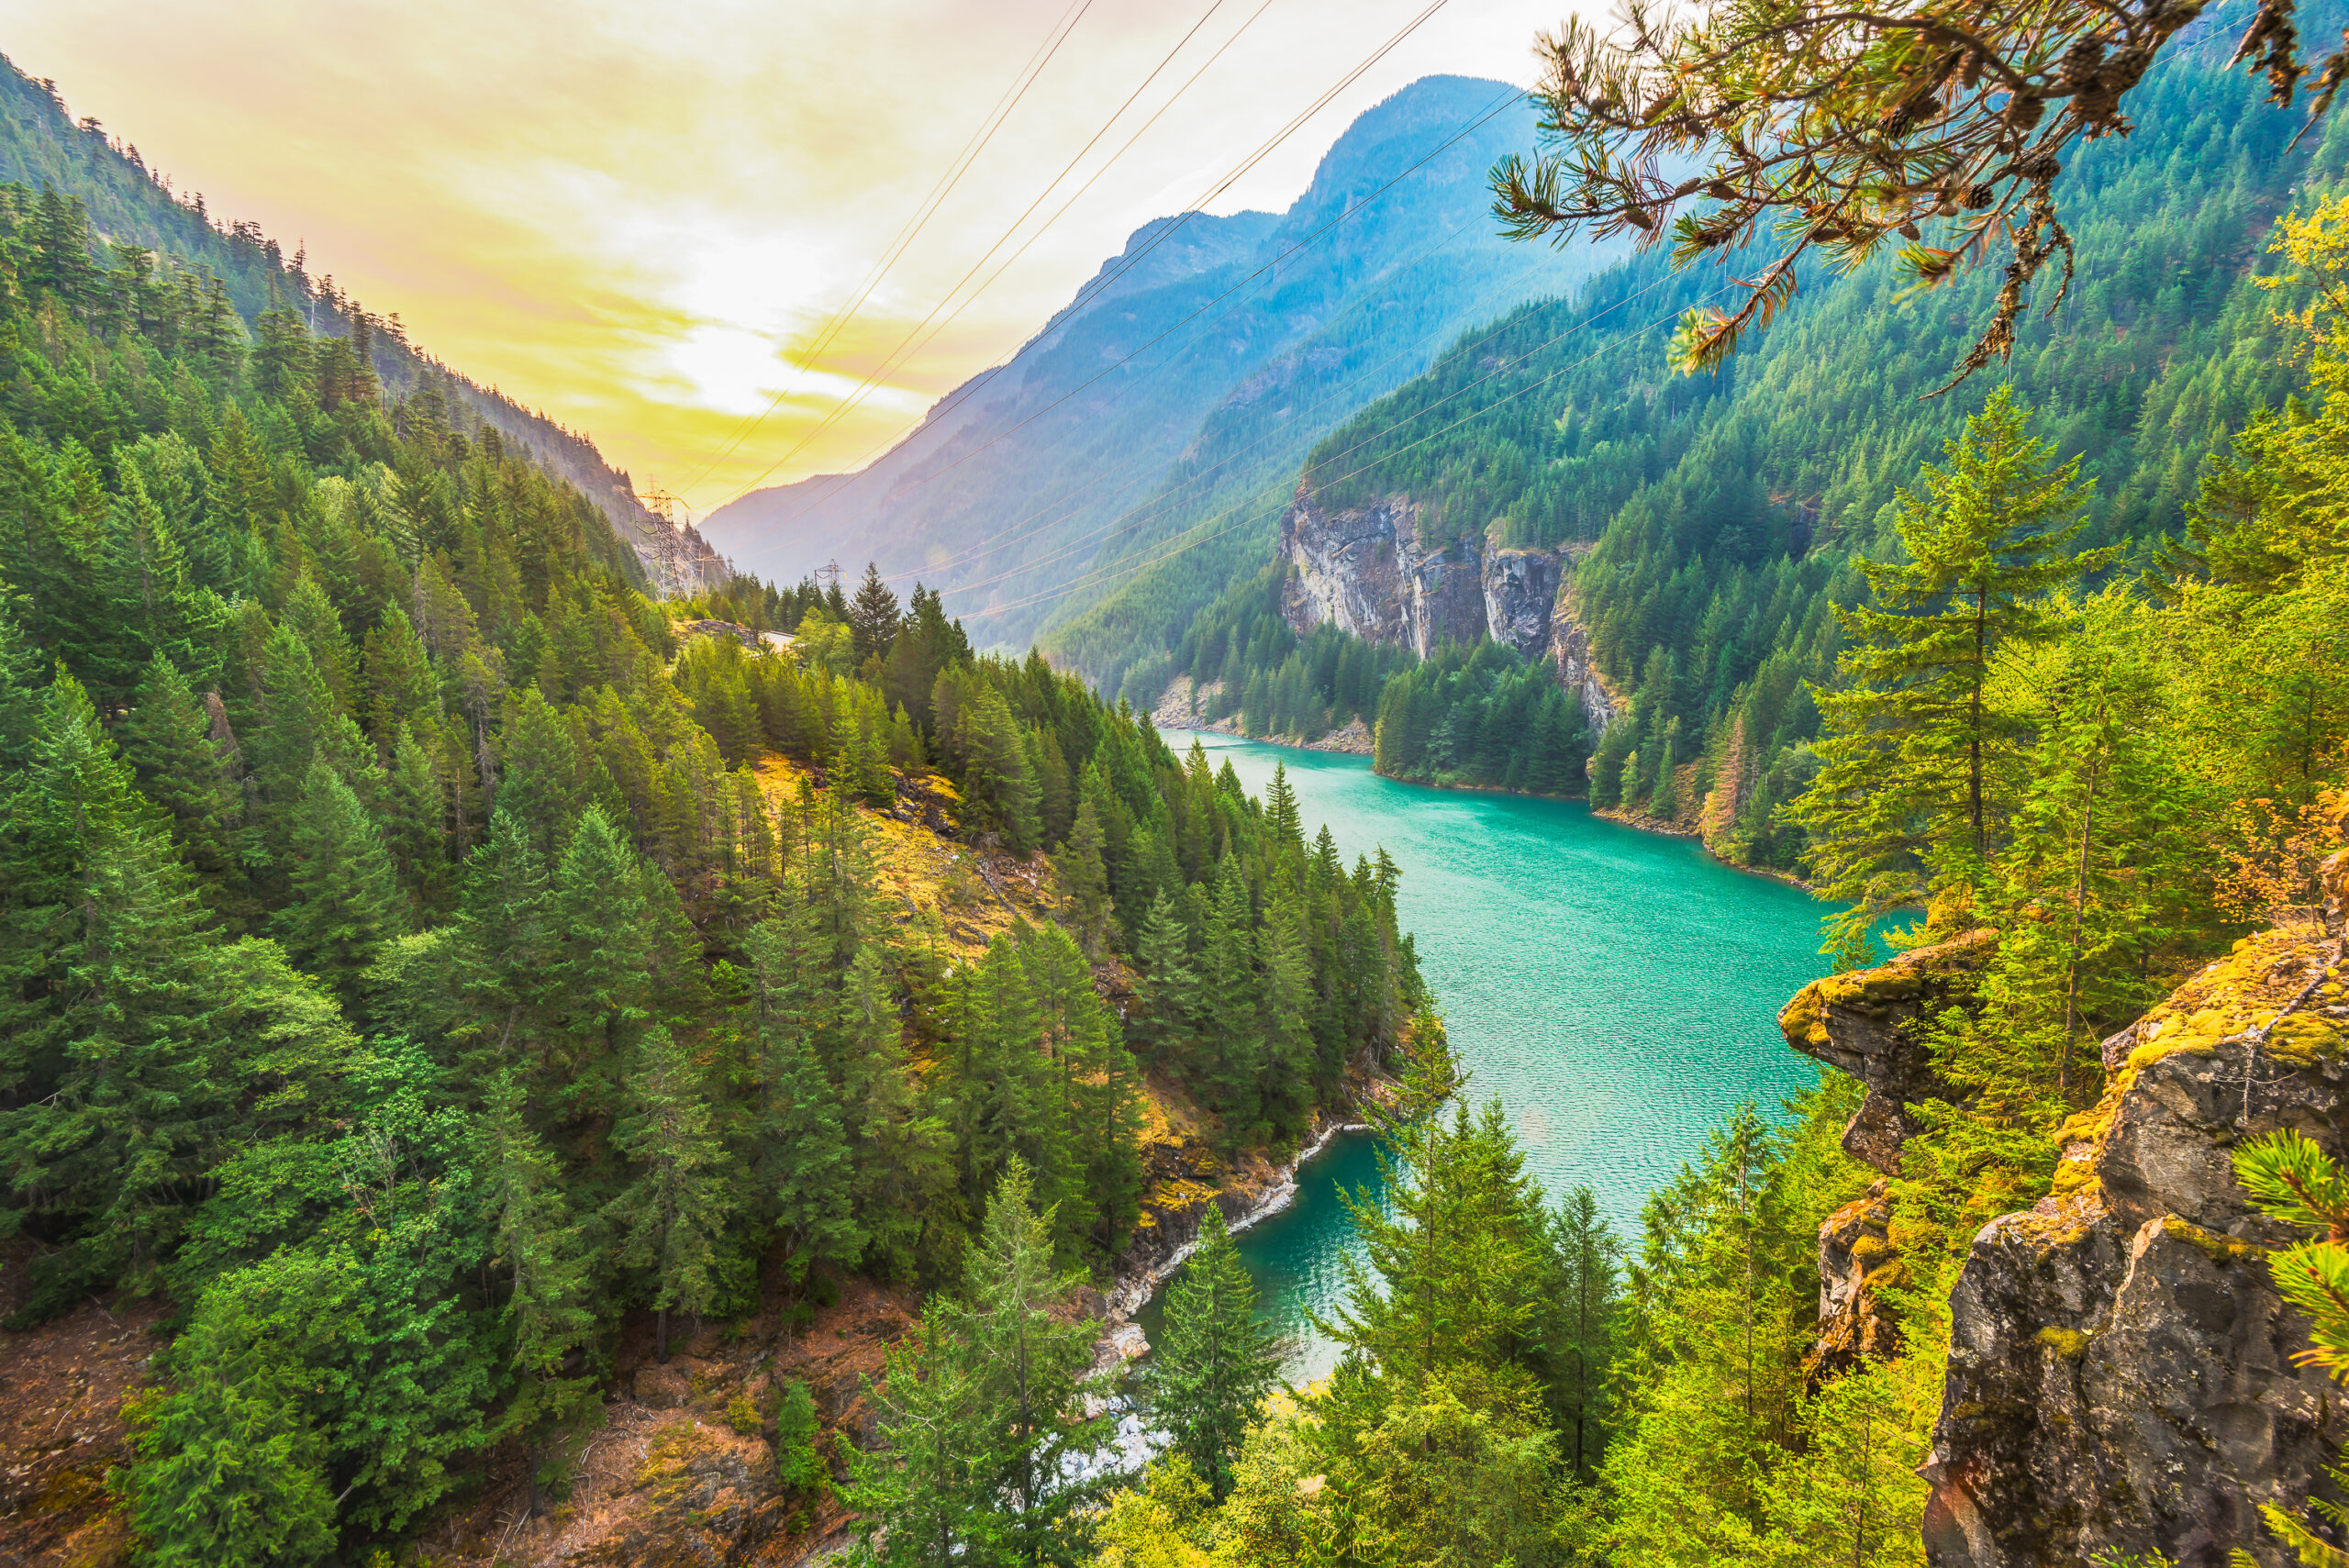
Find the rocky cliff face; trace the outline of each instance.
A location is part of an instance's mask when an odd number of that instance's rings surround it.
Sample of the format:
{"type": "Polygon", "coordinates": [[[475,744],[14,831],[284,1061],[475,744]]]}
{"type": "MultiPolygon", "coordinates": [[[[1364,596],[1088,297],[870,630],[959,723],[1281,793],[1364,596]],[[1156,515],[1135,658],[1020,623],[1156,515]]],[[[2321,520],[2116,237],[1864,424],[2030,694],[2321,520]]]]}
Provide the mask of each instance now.
{"type": "Polygon", "coordinates": [[[1587,637],[1560,607],[1568,556],[1564,551],[1503,548],[1472,536],[1430,550],[1419,545],[1419,506],[1398,494],[1363,507],[1322,512],[1301,495],[1282,518],[1282,552],[1291,568],[1284,603],[1288,621],[1299,633],[1324,623],[1379,643],[1408,646],[1424,658],[1447,642],[1465,645],[1489,639],[1507,643],[1528,658],[1552,660],[1565,688],[1578,693],[1594,730],[1603,730],[1618,710],[1612,695],[1591,666],[1587,637]]]}
{"type": "MultiPolygon", "coordinates": [[[[2349,897],[2349,853],[2327,864],[2328,923],[2249,938],[2106,1045],[2109,1084],[2097,1107],[2067,1123],[2053,1191],[2031,1210],[1997,1218],[1976,1236],[1952,1296],[1952,1340],[1943,1404],[1922,1473],[1932,1485],[1924,1544],[1933,1568],[2021,1568],[2086,1562],[2099,1552],[2154,1554],[2183,1568],[2222,1568],[2239,1550],[2262,1565],[2289,1562],[2259,1529],[2262,1504],[2295,1508],[2331,1487],[2324,1475],[2349,1433],[2339,1389],[2292,1358],[2307,1345],[2307,1324],[2273,1289],[2265,1252],[2296,1239],[2255,1212],[2233,1177],[2231,1151],[2243,1140],[2288,1127],[2349,1158],[2349,992],[2343,985],[2342,908],[2349,897]]],[[[1927,1088],[1930,1070],[1908,1027],[1917,1011],[1962,984],[1967,962],[1962,942],[1808,989],[1781,1018],[1797,1047],[1864,1078],[1871,1091],[1846,1144],[1881,1168],[1897,1168],[1905,1106],[1927,1088]]],[[[1871,1202],[1837,1215],[1822,1236],[1822,1357],[1867,1352],[1871,1202]]]]}

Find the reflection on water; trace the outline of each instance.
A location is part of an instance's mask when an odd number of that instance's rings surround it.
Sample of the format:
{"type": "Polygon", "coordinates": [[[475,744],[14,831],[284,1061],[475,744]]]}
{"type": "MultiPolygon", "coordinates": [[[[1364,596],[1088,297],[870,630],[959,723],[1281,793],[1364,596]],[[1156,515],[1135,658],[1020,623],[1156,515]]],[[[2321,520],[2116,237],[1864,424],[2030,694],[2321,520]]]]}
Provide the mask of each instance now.
{"type": "MultiPolygon", "coordinates": [[[[1774,1016],[1798,988],[1824,971],[1817,951],[1820,907],[1798,889],[1722,867],[1694,843],[1636,831],[1595,817],[1580,804],[1419,788],[1376,777],[1364,759],[1304,752],[1204,734],[1217,765],[1228,759],[1252,794],[1265,788],[1276,762],[1286,763],[1309,833],[1325,821],[1348,861],[1383,846],[1403,872],[1400,909],[1476,1100],[1500,1095],[1527,1153],[1528,1169],[1553,1195],[1586,1184],[1627,1236],[1644,1195],[1698,1151],[1708,1129],[1741,1100],[1770,1105],[1815,1081],[1817,1067],[1785,1048],[1774,1016]]],[[[1335,1362],[1334,1348],[1311,1330],[1306,1314],[1330,1311],[1342,1287],[1341,1259],[1361,1247],[1335,1189],[1376,1183],[1370,1140],[1343,1138],[1300,1174],[1297,1202],[1241,1235],[1241,1247],[1280,1330],[1297,1340],[1291,1375],[1317,1377],[1335,1362]]],[[[1156,1302],[1141,1317],[1147,1333],[1157,1327],[1156,1302]]],[[[1170,732],[1169,744],[1187,750],[1192,735],[1170,732]]]]}

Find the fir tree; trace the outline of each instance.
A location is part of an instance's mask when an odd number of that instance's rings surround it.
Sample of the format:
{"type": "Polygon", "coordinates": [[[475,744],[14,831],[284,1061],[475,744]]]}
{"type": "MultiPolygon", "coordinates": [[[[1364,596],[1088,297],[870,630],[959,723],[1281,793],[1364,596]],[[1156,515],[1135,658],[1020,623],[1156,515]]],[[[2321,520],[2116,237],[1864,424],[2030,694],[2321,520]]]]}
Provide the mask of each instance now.
{"type": "Polygon", "coordinates": [[[1819,748],[1827,764],[1799,809],[1813,836],[1821,894],[1853,906],[1831,922],[1831,942],[1848,957],[1863,951],[1871,925],[1886,910],[1938,889],[1979,887],[2008,809],[1994,775],[2018,731],[2013,716],[2000,712],[1990,689],[1994,663],[2009,648],[2053,636],[2064,618],[2045,595],[2114,560],[2114,550],[2073,550],[2089,489],[2078,480],[2079,460],[2057,465],[2047,443],[2027,433],[2028,414],[2003,387],[1948,445],[1948,466],[1925,471],[1923,495],[1902,492],[1898,528],[1907,561],[1862,562],[1876,604],[1842,614],[1849,646],[1839,663],[1841,691],[1819,698],[1832,736],[1819,748]]]}
{"type": "Polygon", "coordinates": [[[1097,960],[1107,956],[1113,920],[1113,908],[1103,855],[1105,834],[1091,797],[1080,801],[1074,828],[1054,862],[1063,900],[1063,917],[1075,934],[1088,957],[1097,960]]]}
{"type": "Polygon", "coordinates": [[[792,1273],[800,1276],[815,1262],[851,1263],[861,1254],[864,1240],[852,1216],[852,1171],[839,1099],[801,1029],[778,1019],[762,1029],[761,1104],[753,1167],[755,1187],[769,1206],[792,1273]]]}
{"type": "Polygon", "coordinates": [[[384,943],[405,929],[404,909],[392,861],[380,833],[348,786],[322,760],[312,763],[306,792],[293,820],[288,842],[290,902],[276,918],[276,928],[295,962],[328,984],[347,1002],[355,1002],[364,992],[363,973],[373,962],[384,943]]]}
{"type": "Polygon", "coordinates": [[[699,1317],[718,1300],[717,1242],[729,1213],[729,1175],[699,1073],[686,1051],[658,1027],[646,1034],[629,1080],[626,1109],[613,1134],[613,1144],[634,1162],[638,1171],[627,1188],[610,1203],[606,1214],[618,1231],[622,1265],[650,1272],[651,1302],[656,1314],[656,1357],[667,1361],[670,1314],[681,1310],[699,1317]]]}
{"type": "Polygon", "coordinates": [[[1144,1049],[1155,1061],[1180,1068],[1188,1064],[1194,1040],[1194,1020],[1200,1009],[1199,981],[1190,959],[1190,936],[1173,900],[1163,887],[1152,898],[1137,950],[1141,972],[1141,1014],[1139,1023],[1144,1049]]]}
{"type": "Polygon", "coordinates": [[[854,660],[861,669],[866,661],[887,652],[900,628],[900,605],[879,574],[876,563],[870,562],[853,599],[848,604],[846,618],[853,635],[854,660]]]}
{"type": "Polygon", "coordinates": [[[243,804],[221,747],[215,740],[212,717],[178,667],[157,651],[139,686],[131,719],[125,727],[125,754],[137,771],[140,792],[168,813],[190,864],[217,906],[239,872],[236,838],[243,804]]]}
{"type": "Polygon", "coordinates": [[[1219,1503],[1231,1490],[1234,1463],[1248,1429],[1257,1421],[1264,1400],[1281,1381],[1278,1344],[1258,1318],[1255,1289],[1218,1205],[1208,1201],[1196,1250],[1168,1291],[1162,1340],[1144,1376],[1148,1402],[1173,1451],[1186,1458],[1219,1503]]]}
{"type": "Polygon", "coordinates": [[[541,1507],[542,1439],[550,1425],[584,1414],[595,1404],[592,1385],[585,1376],[566,1376],[567,1363],[595,1331],[590,1251],[562,1190],[561,1166],[527,1123],[525,1093],[511,1073],[493,1084],[474,1133],[471,1155],[491,1234],[490,1262],[505,1274],[505,1318],[512,1344],[510,1363],[524,1381],[508,1420],[529,1434],[531,1451],[529,1482],[532,1511],[541,1507]]]}

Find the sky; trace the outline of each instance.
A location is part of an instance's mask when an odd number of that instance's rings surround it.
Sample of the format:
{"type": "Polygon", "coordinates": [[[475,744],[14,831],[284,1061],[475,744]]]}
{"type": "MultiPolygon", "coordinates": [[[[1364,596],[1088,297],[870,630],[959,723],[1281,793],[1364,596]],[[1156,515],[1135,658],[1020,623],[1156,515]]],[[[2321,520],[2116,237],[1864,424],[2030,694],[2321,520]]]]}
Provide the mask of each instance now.
{"type": "MultiPolygon", "coordinates": [[[[0,0],[0,48],[27,74],[53,79],[74,117],[94,116],[221,218],[251,218],[379,315],[398,311],[414,341],[458,369],[591,435],[638,485],[676,493],[697,517],[741,489],[861,464],[955,384],[1015,350],[1145,220],[1191,207],[1426,8],[1430,0],[342,0],[323,6],[280,0],[0,0]],[[949,191],[937,187],[1053,39],[1060,40],[949,191]],[[871,272],[917,221],[901,254],[876,281],[871,272]]],[[[1533,37],[1564,17],[1562,0],[1451,0],[1205,206],[1281,209],[1304,190],[1319,155],[1355,115],[1419,76],[1448,72],[1531,82],[1533,37]]]]}

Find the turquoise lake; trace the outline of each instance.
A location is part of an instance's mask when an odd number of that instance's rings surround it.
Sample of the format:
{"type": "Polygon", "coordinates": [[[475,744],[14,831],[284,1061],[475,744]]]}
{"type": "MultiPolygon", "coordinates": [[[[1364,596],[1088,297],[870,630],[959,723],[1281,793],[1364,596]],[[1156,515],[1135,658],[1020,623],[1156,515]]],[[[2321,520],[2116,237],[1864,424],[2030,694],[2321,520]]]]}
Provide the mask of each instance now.
{"type": "MultiPolygon", "coordinates": [[[[1476,1101],[1502,1099],[1534,1173],[1553,1196],[1586,1184],[1628,1240],[1643,1197],[1698,1151],[1709,1128],[1742,1101],[1769,1108],[1816,1081],[1817,1065],[1787,1050],[1774,1023],[1777,1010],[1802,984],[1826,972],[1818,950],[1820,907],[1797,888],[1721,866],[1693,842],[1637,831],[1594,817],[1581,804],[1410,786],[1374,775],[1365,758],[1298,751],[1210,733],[1197,735],[1218,766],[1228,759],[1252,795],[1262,792],[1285,763],[1309,836],[1326,821],[1348,862],[1383,845],[1403,872],[1399,907],[1476,1101]]],[[[1343,1138],[1300,1173],[1295,1204],[1242,1233],[1241,1245],[1277,1327],[1295,1345],[1288,1372],[1299,1381],[1322,1374],[1334,1362],[1334,1348],[1312,1333],[1306,1313],[1332,1307],[1342,1287],[1341,1260],[1359,1246],[1337,1192],[1377,1184],[1370,1140],[1343,1138]]],[[[1187,751],[1192,732],[1167,732],[1169,745],[1187,751]]]]}

